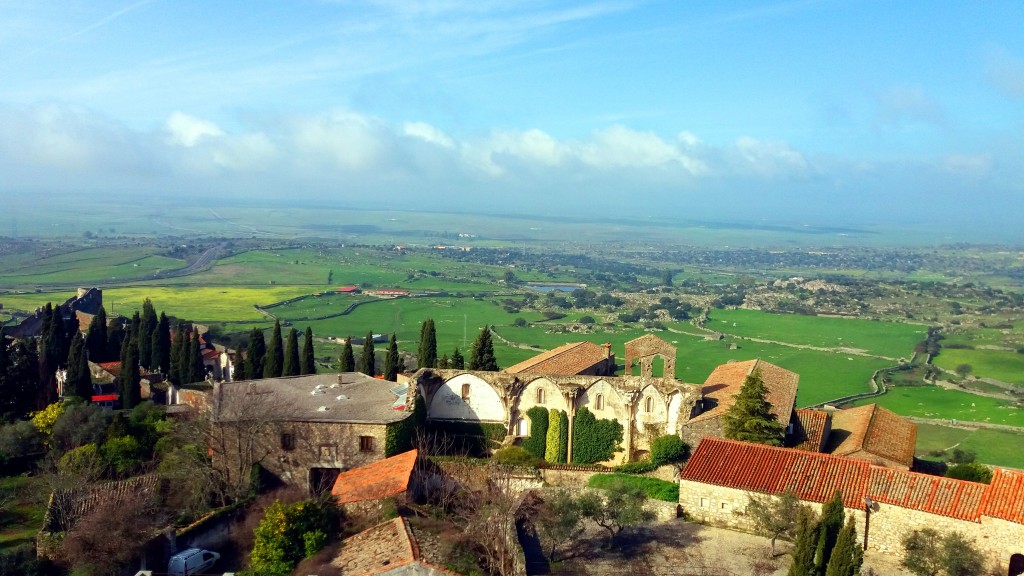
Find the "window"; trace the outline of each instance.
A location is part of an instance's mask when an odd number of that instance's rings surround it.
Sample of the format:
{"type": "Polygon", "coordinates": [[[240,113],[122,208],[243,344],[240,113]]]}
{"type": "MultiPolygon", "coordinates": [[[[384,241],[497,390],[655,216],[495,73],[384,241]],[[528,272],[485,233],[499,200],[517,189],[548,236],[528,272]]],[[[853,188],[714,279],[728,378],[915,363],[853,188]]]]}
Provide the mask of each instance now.
{"type": "Polygon", "coordinates": [[[710,504],[709,499],[705,498],[701,497],[703,498],[700,498],[700,508],[710,508],[710,504]]]}
{"type": "Polygon", "coordinates": [[[461,396],[462,400],[468,402],[470,397],[470,383],[463,383],[461,389],[461,396]]]}
{"type": "Polygon", "coordinates": [[[359,448],[360,452],[373,452],[374,448],[374,438],[371,436],[359,436],[359,448]]]}
{"type": "Polygon", "coordinates": [[[537,404],[543,404],[545,401],[545,392],[543,388],[538,388],[537,390],[536,401],[537,404]]]}
{"type": "Polygon", "coordinates": [[[721,502],[720,505],[720,509],[723,511],[728,511],[731,509],[730,508],[729,504],[725,502],[721,502]]]}
{"type": "Polygon", "coordinates": [[[337,445],[321,445],[319,448],[319,458],[321,462],[331,462],[337,459],[337,445]]]}
{"type": "Polygon", "coordinates": [[[595,409],[600,410],[604,409],[604,399],[603,394],[597,394],[595,398],[595,409]]]}
{"type": "Polygon", "coordinates": [[[524,418],[520,418],[517,423],[517,435],[520,437],[525,437],[529,436],[529,426],[528,421],[524,418]]]}
{"type": "Polygon", "coordinates": [[[280,438],[281,448],[288,451],[294,450],[295,446],[295,438],[293,434],[289,433],[282,433],[280,438]]]}
{"type": "Polygon", "coordinates": [[[647,397],[645,401],[645,409],[644,407],[645,412],[649,413],[653,412],[654,403],[652,397],[647,397]]]}

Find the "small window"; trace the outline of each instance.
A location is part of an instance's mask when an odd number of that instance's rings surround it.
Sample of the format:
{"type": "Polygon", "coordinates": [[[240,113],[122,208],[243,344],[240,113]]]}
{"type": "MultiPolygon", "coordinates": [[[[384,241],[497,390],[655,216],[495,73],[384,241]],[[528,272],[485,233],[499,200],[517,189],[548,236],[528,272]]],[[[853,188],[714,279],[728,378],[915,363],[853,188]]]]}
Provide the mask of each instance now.
{"type": "Polygon", "coordinates": [[[700,498],[700,508],[704,508],[705,509],[710,508],[710,503],[708,499],[704,497],[700,498]]]}
{"type": "Polygon", "coordinates": [[[653,412],[654,405],[653,398],[651,397],[647,397],[645,401],[645,412],[649,413],[653,412]]]}
{"type": "Polygon", "coordinates": [[[282,433],[280,438],[281,444],[281,449],[289,451],[294,450],[295,446],[295,435],[288,433],[282,433]]]}
{"type": "Polygon", "coordinates": [[[470,383],[466,383],[462,384],[461,391],[461,397],[463,401],[469,401],[470,395],[470,383]]]}
{"type": "Polygon", "coordinates": [[[320,454],[319,454],[321,462],[331,462],[337,459],[337,447],[334,445],[320,445],[319,450],[320,454]]]}
{"type": "Polygon", "coordinates": [[[545,392],[543,388],[538,388],[537,390],[536,401],[537,404],[543,404],[545,401],[545,392]]]}
{"type": "Polygon", "coordinates": [[[359,436],[359,448],[360,452],[372,452],[374,449],[374,438],[371,436],[359,436]]]}
{"type": "Polygon", "coordinates": [[[603,394],[597,394],[595,398],[595,409],[600,410],[604,409],[604,399],[603,394]]]}

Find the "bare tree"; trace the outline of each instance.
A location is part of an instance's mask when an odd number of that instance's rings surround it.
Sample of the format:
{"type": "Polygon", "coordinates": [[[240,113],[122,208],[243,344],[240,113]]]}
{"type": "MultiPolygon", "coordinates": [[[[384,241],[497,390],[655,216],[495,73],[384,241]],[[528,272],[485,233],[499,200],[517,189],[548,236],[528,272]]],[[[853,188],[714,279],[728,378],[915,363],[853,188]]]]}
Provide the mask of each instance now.
{"type": "Polygon", "coordinates": [[[616,539],[624,529],[652,521],[655,517],[654,513],[643,508],[646,497],[642,491],[631,489],[620,483],[600,493],[596,491],[589,491],[581,495],[577,501],[583,516],[592,520],[599,526],[606,530],[608,534],[607,548],[614,548],[616,544],[616,539]]]}
{"type": "Polygon", "coordinates": [[[465,489],[459,492],[460,498],[453,512],[457,523],[463,527],[463,537],[466,544],[472,546],[491,574],[505,576],[515,573],[515,551],[519,546],[516,536],[515,526],[522,493],[516,486],[513,470],[509,467],[491,464],[488,468],[488,480],[484,487],[474,490],[465,489]]]}
{"type": "Polygon", "coordinates": [[[106,498],[77,522],[61,543],[61,553],[65,561],[76,568],[94,576],[119,573],[122,569],[138,558],[145,544],[157,535],[157,529],[165,519],[156,504],[156,494],[145,491],[124,491],[115,498],[106,498]]]}

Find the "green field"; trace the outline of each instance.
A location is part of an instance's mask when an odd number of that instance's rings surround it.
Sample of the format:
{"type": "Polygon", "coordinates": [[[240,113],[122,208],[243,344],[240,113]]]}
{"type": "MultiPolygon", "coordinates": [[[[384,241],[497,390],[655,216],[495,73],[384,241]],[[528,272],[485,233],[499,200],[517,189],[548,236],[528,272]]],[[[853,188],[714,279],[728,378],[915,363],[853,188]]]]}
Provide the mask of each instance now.
{"type": "Polygon", "coordinates": [[[1013,351],[984,349],[957,349],[943,348],[940,354],[934,357],[933,363],[941,368],[952,371],[961,364],[970,364],[973,369],[971,374],[980,378],[990,378],[1011,384],[1024,385],[1024,354],[1013,351]]]}
{"type": "Polygon", "coordinates": [[[948,390],[935,386],[893,387],[887,394],[859,401],[858,405],[876,403],[901,415],[924,418],[978,422],[1016,426],[1024,426],[1024,411],[1014,406],[1010,402],[971,394],[954,390],[948,390]]]}
{"type": "Polygon", "coordinates": [[[24,254],[13,255],[0,259],[0,287],[21,287],[54,284],[72,284],[86,286],[115,283],[129,279],[140,279],[151,277],[155,272],[177,269],[186,265],[182,260],[155,255],[155,247],[140,248],[88,248],[49,255],[42,253],[31,254],[27,259],[24,254]]]}
{"type": "Polygon", "coordinates": [[[35,537],[41,528],[46,508],[46,495],[41,478],[21,475],[0,478],[0,495],[9,495],[11,500],[0,513],[0,551],[12,547],[34,543],[35,537]]]}
{"type": "Polygon", "coordinates": [[[732,310],[713,310],[707,325],[709,329],[743,337],[755,338],[828,348],[842,347],[862,350],[871,354],[896,358],[910,356],[916,343],[925,338],[925,327],[915,325],[857,319],[768,313],[755,310],[736,309],[732,310]]]}
{"type": "Polygon", "coordinates": [[[979,461],[987,464],[1017,468],[1024,468],[1024,450],[1020,450],[1024,443],[1024,430],[1020,433],[1001,430],[985,429],[974,430],[929,424],[918,424],[917,457],[936,461],[941,458],[929,454],[937,450],[949,450],[954,447],[975,452],[979,461]]]}

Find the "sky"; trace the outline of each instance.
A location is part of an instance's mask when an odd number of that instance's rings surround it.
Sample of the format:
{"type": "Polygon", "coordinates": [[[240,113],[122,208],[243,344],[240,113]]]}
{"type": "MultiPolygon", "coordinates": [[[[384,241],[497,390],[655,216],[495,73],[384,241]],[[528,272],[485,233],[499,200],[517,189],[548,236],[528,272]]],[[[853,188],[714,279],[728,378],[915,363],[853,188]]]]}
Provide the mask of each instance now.
{"type": "Polygon", "coordinates": [[[593,1],[395,0],[102,1],[0,0],[0,196],[128,195],[157,202],[283,202],[314,205],[512,213],[755,220],[794,223],[1005,227],[1019,231],[1024,212],[1024,10],[1023,2],[867,1],[699,2],[624,0],[593,1]]]}

